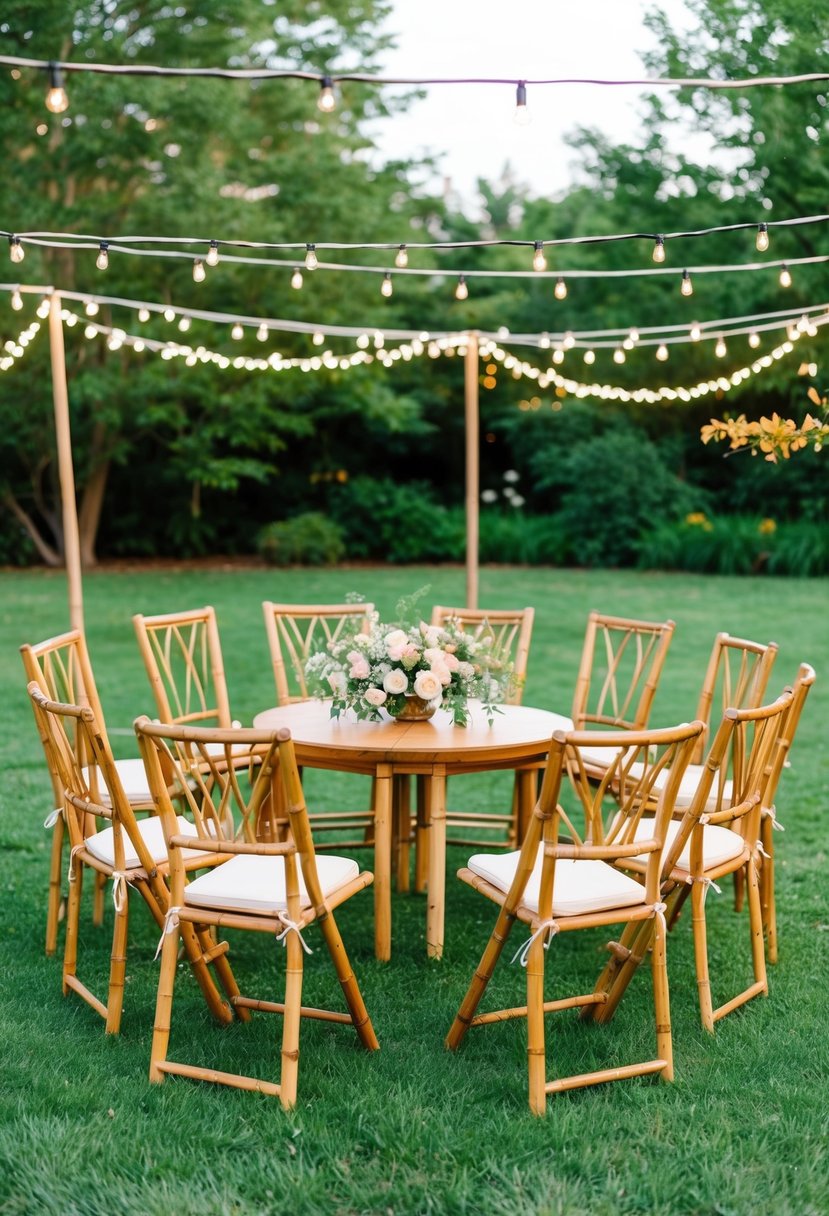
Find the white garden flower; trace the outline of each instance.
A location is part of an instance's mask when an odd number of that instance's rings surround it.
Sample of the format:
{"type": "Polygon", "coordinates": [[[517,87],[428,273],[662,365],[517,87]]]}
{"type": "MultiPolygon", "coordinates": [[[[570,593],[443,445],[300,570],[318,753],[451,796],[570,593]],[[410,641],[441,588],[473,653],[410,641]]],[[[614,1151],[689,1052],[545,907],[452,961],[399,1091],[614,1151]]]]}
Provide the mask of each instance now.
{"type": "Polygon", "coordinates": [[[381,689],[374,687],[369,687],[364,694],[365,701],[375,707],[381,706],[387,700],[387,693],[381,689]]]}
{"type": "Polygon", "coordinates": [[[427,701],[435,699],[442,694],[442,683],[439,677],[432,671],[421,671],[416,674],[414,685],[414,691],[416,695],[427,701]]]}
{"type": "Polygon", "coordinates": [[[408,690],[408,677],[405,672],[397,668],[387,672],[383,679],[383,686],[387,694],[396,695],[404,693],[408,690]]]}

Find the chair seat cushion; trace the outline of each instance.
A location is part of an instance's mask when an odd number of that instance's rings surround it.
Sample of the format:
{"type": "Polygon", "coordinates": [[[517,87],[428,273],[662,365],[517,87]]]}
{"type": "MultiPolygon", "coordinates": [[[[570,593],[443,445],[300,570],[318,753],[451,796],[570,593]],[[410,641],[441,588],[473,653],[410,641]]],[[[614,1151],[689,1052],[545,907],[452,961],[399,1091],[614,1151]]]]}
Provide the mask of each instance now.
{"type": "MultiPolygon", "coordinates": [[[[187,904],[209,908],[227,909],[264,915],[273,915],[287,908],[284,858],[280,856],[266,856],[239,854],[186,885],[184,898],[187,904]]],[[[358,863],[348,858],[326,854],[316,856],[317,871],[324,898],[328,897],[360,875],[358,863]]],[[[299,896],[302,907],[308,907],[310,903],[302,872],[299,865],[299,896]]]]}
{"type": "MultiPolygon", "coordinates": [[[[153,805],[153,800],[149,787],[143,762],[141,758],[130,758],[115,761],[116,770],[128,801],[133,805],[153,805]]],[[[100,804],[109,808],[111,803],[102,772],[98,771],[100,804]]],[[[89,769],[83,768],[84,780],[89,781],[89,769]]]]}
{"type": "MultiPolygon", "coordinates": [[[[555,880],[552,904],[552,917],[557,918],[642,904],[644,900],[643,885],[601,860],[556,859],[555,880]]],[[[503,892],[507,892],[515,875],[520,853],[516,852],[493,855],[481,854],[473,856],[468,863],[468,868],[503,892]]],[[[522,907],[537,913],[544,847],[540,845],[534,868],[528,880],[521,902],[522,907]]]]}
{"type": "MultiPolygon", "coordinates": [[[[745,845],[745,840],[740,834],[725,827],[710,824],[703,826],[703,870],[713,869],[742,855],[745,845]]],[[[634,840],[643,840],[652,838],[653,828],[653,818],[643,818],[637,825],[634,840]]],[[[677,861],[677,869],[690,870],[691,839],[689,837],[677,861]]],[[[681,826],[680,821],[672,821],[667,825],[665,853],[670,849],[681,826]]],[[[642,863],[647,859],[645,854],[636,859],[642,863]]]]}
{"type": "MultiPolygon", "coordinates": [[[[155,815],[137,821],[138,830],[155,864],[166,862],[168,858],[161,819],[155,815]]],[[[85,845],[89,853],[109,866],[115,866],[113,829],[110,827],[86,838],[85,845]]],[[[139,858],[127,834],[122,830],[125,858],[125,868],[130,869],[140,866],[139,858]]],[[[180,816],[178,822],[180,835],[193,836],[197,835],[195,826],[185,818],[180,816]]],[[[203,851],[192,850],[187,856],[194,856],[203,851]]]]}

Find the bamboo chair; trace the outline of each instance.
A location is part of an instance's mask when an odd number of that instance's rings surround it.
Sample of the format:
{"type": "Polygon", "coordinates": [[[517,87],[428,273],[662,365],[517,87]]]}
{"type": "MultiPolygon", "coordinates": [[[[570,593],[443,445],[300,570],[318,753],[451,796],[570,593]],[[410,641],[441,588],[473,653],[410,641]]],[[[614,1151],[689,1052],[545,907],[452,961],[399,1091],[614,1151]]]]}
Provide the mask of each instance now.
{"type": "MultiPolygon", "coordinates": [[[[514,680],[507,696],[507,704],[521,704],[526,677],[529,650],[534,619],[534,609],[492,610],[436,605],[432,609],[430,625],[440,627],[452,619],[474,637],[489,636],[493,658],[513,667],[514,680]]],[[[426,884],[428,828],[423,783],[417,782],[417,806],[414,826],[409,807],[409,778],[401,776],[396,801],[396,836],[398,840],[397,883],[399,889],[407,889],[409,877],[409,854],[413,825],[415,831],[415,890],[424,891],[426,884]]],[[[497,847],[501,842],[491,836],[482,838],[476,833],[501,831],[504,847],[515,847],[519,834],[517,788],[518,776],[516,772],[512,809],[508,812],[466,812],[446,810],[447,844],[474,847],[497,847]],[[453,830],[461,835],[451,836],[453,830]]]]}
{"type": "MultiPolygon", "coordinates": [[[[52,701],[88,707],[92,710],[103,738],[107,739],[104,718],[84,635],[80,630],[73,630],[33,645],[24,644],[20,649],[27,680],[35,682],[52,701]]],[[[55,954],[57,946],[58,927],[62,906],[63,849],[65,832],[63,816],[54,820],[50,865],[45,948],[47,955],[55,954]]],[[[114,761],[120,785],[134,809],[152,809],[152,800],[141,758],[137,757],[114,761]]],[[[78,762],[83,767],[94,763],[94,758],[84,752],[84,731],[75,731],[73,735],[78,762]]],[[[97,885],[93,920],[100,925],[103,915],[103,888],[97,885]]],[[[63,789],[50,765],[55,807],[61,806],[63,789]]],[[[110,805],[110,798],[105,781],[98,781],[99,798],[105,805],[110,805]]]]}
{"type": "MultiPolygon", "coordinates": [[[[241,729],[241,723],[232,719],[215,610],[208,606],[200,609],[154,616],[134,615],[133,622],[138,643],[156,703],[159,719],[164,723],[208,726],[213,724],[222,729],[241,729]]],[[[240,739],[228,754],[236,767],[246,767],[249,754],[240,739]]],[[[217,753],[225,754],[225,748],[218,748],[217,753]]]]}
{"type": "Polygon", "coordinates": [[[248,794],[244,794],[232,765],[219,763],[215,753],[218,744],[227,752],[235,742],[235,732],[154,724],[142,716],[134,725],[164,826],[170,858],[171,902],[164,932],[150,1072],[150,1081],[161,1082],[167,1074],[186,1076],[278,1096],[286,1109],[296,1102],[300,1018],[307,1017],[353,1026],[364,1046],[373,1051],[379,1046],[334,918],[334,909],[374,879],[349,858],[327,855],[317,858],[289,731],[267,732],[243,731],[243,742],[258,749],[260,763],[248,794]],[[274,958],[274,937],[286,947],[286,977],[284,1002],[243,997],[236,989],[230,999],[235,1012],[249,1016],[250,1009],[283,1014],[281,1077],[279,1083],[170,1060],[168,1054],[179,935],[189,928],[204,934],[213,926],[268,934],[266,948],[274,958]],[[317,922],[344,994],[348,1013],[304,1007],[301,1003],[304,954],[311,951],[302,935],[317,922]],[[195,843],[197,847],[217,847],[230,856],[224,863],[186,885],[184,848],[195,843]],[[175,786],[182,791],[196,826],[196,841],[178,831],[168,778],[171,769],[176,775],[175,786]],[[232,809],[241,817],[241,833],[227,830],[232,809]]]}
{"type": "Polygon", "coordinates": [[[775,829],[782,829],[775,804],[778,784],[784,768],[788,765],[791,749],[806,699],[815,679],[815,672],[809,664],[801,664],[793,688],[792,702],[783,721],[776,749],[764,791],[761,806],[760,836],[761,846],[759,862],[761,907],[768,962],[775,964],[778,960],[778,941],[775,890],[775,829]]]}
{"type": "MultiPolygon", "coordinates": [[[[161,821],[155,816],[137,820],[123,789],[106,739],[91,707],[59,703],[47,698],[34,680],[27,686],[55,788],[60,790],[58,810],[72,846],[69,870],[69,893],[62,982],[64,996],[73,991],[105,1019],[106,1033],[117,1034],[120,1030],[124,993],[130,888],[138,890],[160,928],[170,903],[164,877],[168,865],[161,821]],[[84,871],[113,880],[112,895],[115,912],[107,1000],[99,999],[78,976],[79,917],[84,871]],[[78,759],[78,737],[85,752],[95,762],[83,767],[78,759]],[[107,820],[110,826],[97,831],[97,820],[107,820]],[[100,797],[105,780],[107,799],[100,797]]],[[[214,991],[203,958],[213,945],[207,936],[189,933],[184,947],[214,1015],[224,1022],[232,1018],[231,1008],[214,991]]],[[[205,851],[186,850],[186,869],[206,867],[217,859],[213,844],[205,851]]],[[[190,841],[196,830],[180,817],[177,830],[190,841]]]]}
{"type": "Polygon", "coordinates": [[[581,747],[596,747],[594,733],[555,732],[539,797],[520,852],[475,856],[457,876],[500,906],[496,924],[445,1042],[448,1048],[457,1048],[469,1028],[517,1017],[528,1018],[529,1104],[534,1114],[544,1114],[547,1094],[637,1075],[658,1074],[665,1080],[673,1079],[673,1071],[665,940],[664,906],[660,897],[660,860],[676,791],[703,723],[697,722],[668,729],[606,733],[596,745],[610,757],[605,778],[596,789],[581,755],[581,747]],[[544,974],[547,951],[557,933],[618,923],[641,930],[643,941],[653,944],[652,963],[657,1049],[656,1058],[547,1081],[544,1013],[604,1004],[608,996],[600,991],[545,1002],[544,974]],[[516,919],[527,925],[531,936],[518,953],[527,973],[527,1003],[523,1006],[479,1014],[475,1013],[516,919]],[[636,832],[644,807],[655,798],[656,811],[645,847],[647,862],[644,886],[613,865],[641,851],[636,832]],[[579,792],[587,829],[583,838],[559,803],[563,776],[569,771],[573,788],[579,792]],[[609,829],[598,828],[612,775],[621,790],[609,829]],[[660,792],[654,792],[655,777],[666,769],[670,776],[660,792]]]}
{"type": "MultiPolygon", "coordinates": [[[[727,709],[711,746],[695,794],[680,821],[669,822],[660,885],[669,928],[673,928],[687,899],[691,897],[693,938],[701,1020],[704,1028],[713,1033],[715,1023],[753,998],[768,993],[757,863],[763,798],[780,746],[780,734],[793,700],[791,688],[771,704],[750,709],[727,709]],[[748,892],[750,945],[753,981],[736,995],[715,1009],[712,999],[707,942],[706,896],[722,877],[742,870],[748,892]]],[[[596,988],[607,997],[606,1001],[583,1014],[601,1022],[609,1018],[634,971],[647,953],[649,943],[637,926],[626,926],[619,942],[609,943],[611,957],[596,988]]],[[[628,872],[637,873],[646,882],[650,872],[647,857],[636,856],[620,862],[628,872]]],[[[655,821],[646,813],[636,827],[635,839],[648,839],[655,821]]]]}
{"type": "MultiPolygon", "coordinates": [[[[268,642],[273,668],[278,706],[283,706],[311,699],[304,668],[311,656],[340,638],[346,628],[363,624],[362,632],[367,631],[373,604],[367,602],[324,605],[298,604],[279,604],[264,600],[262,605],[268,642]]],[[[373,847],[374,802],[372,785],[371,808],[366,811],[318,811],[309,816],[319,851],[373,847]]]]}

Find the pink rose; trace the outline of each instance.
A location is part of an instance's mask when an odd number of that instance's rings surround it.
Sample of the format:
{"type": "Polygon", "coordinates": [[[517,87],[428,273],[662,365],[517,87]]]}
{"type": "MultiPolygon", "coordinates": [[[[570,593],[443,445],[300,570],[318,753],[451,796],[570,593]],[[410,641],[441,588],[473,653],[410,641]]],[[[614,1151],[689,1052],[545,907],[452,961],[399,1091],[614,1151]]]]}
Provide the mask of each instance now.
{"type": "Polygon", "coordinates": [[[387,693],[381,689],[374,687],[369,687],[364,694],[364,700],[371,705],[376,707],[381,705],[387,700],[387,693]]]}
{"type": "Polygon", "coordinates": [[[442,685],[440,680],[434,671],[421,671],[416,674],[414,685],[414,693],[425,700],[433,700],[442,695],[442,685]]]}
{"type": "Polygon", "coordinates": [[[353,660],[349,675],[351,679],[363,679],[368,677],[370,673],[370,667],[368,661],[363,657],[358,655],[355,662],[353,660]]]}

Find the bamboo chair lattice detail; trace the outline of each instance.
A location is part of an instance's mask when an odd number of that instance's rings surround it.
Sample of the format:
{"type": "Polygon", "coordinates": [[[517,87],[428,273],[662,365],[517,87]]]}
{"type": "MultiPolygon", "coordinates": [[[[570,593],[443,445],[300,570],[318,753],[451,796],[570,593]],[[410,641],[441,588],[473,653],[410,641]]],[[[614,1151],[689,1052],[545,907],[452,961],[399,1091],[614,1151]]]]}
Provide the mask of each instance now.
{"type": "Polygon", "coordinates": [[[289,731],[267,732],[242,731],[242,741],[257,751],[258,769],[247,793],[232,766],[218,762],[213,750],[233,746],[236,732],[160,725],[141,717],[135,725],[159,812],[163,818],[170,859],[171,903],[164,931],[150,1074],[151,1081],[160,1082],[168,1073],[202,1079],[278,1096],[286,1109],[296,1104],[300,1020],[303,1016],[353,1026],[364,1046],[374,1051],[378,1044],[334,918],[334,909],[373,881],[349,858],[327,855],[317,858],[289,731]],[[229,999],[239,1016],[253,1010],[283,1014],[281,1077],[279,1083],[169,1060],[168,1056],[178,937],[186,925],[204,933],[212,926],[263,932],[282,942],[286,950],[286,981],[284,1002],[244,997],[236,990],[229,999]],[[318,923],[345,998],[347,1013],[304,1007],[301,1002],[306,929],[318,923]],[[182,851],[192,842],[198,847],[214,846],[228,855],[223,864],[186,885],[182,851]],[[171,766],[197,829],[195,842],[179,833],[165,773],[171,766]],[[241,830],[230,829],[235,814],[241,818],[241,830]]]}
{"type": "MultiPolygon", "coordinates": [[[[674,928],[685,901],[691,899],[694,948],[701,1019],[704,1028],[712,1032],[716,1022],[754,997],[768,994],[758,873],[761,807],[780,742],[781,731],[794,696],[790,688],[772,704],[744,710],[727,709],[712,743],[695,792],[681,819],[669,823],[661,876],[661,900],[666,904],[668,928],[674,928]],[[718,1008],[713,1007],[708,959],[706,901],[709,889],[725,876],[742,870],[748,895],[750,940],[753,982],[718,1008]]],[[[627,926],[619,942],[609,943],[611,956],[597,988],[608,996],[604,1004],[584,1013],[600,1022],[610,1017],[632,974],[647,953],[648,943],[635,927],[627,926]]],[[[631,857],[619,863],[629,872],[645,876],[646,858],[631,857]]],[[[637,827],[637,837],[648,838],[654,820],[645,813],[637,827]]]]}
{"type": "Polygon", "coordinates": [[[555,732],[539,797],[519,853],[475,856],[457,876],[500,906],[497,922],[445,1042],[448,1048],[457,1048],[470,1027],[526,1016],[528,1024],[529,1102],[534,1114],[545,1112],[547,1094],[612,1080],[657,1073],[666,1081],[673,1077],[670,1019],[665,947],[666,934],[659,885],[660,858],[678,784],[703,724],[698,722],[664,730],[606,733],[598,744],[611,757],[599,788],[590,780],[580,749],[594,746],[595,734],[580,732],[555,732]],[[551,1011],[602,1005],[608,997],[601,991],[550,1001],[544,999],[546,948],[557,933],[615,923],[634,924],[649,944],[653,940],[652,965],[657,1045],[657,1057],[645,1061],[547,1081],[544,1015],[551,1011]],[[527,974],[527,1005],[478,1014],[477,1009],[516,919],[527,925],[531,935],[521,951],[527,974]],[[643,809],[655,796],[657,811],[646,847],[648,858],[645,886],[615,868],[614,863],[638,852],[641,844],[633,840],[643,809]],[[562,781],[569,769],[582,803],[587,830],[583,839],[559,804],[562,781]],[[613,780],[616,785],[613,826],[596,841],[590,838],[613,780]],[[656,777],[667,770],[670,776],[660,792],[654,793],[656,777]],[[559,836],[563,825],[570,838],[559,836]]]}
{"type": "MultiPolygon", "coordinates": [[[[91,708],[103,739],[107,738],[104,718],[84,635],[80,630],[73,630],[33,645],[24,644],[20,649],[27,680],[35,682],[51,701],[91,708]]],[[[55,953],[63,897],[61,889],[64,872],[63,851],[65,831],[64,817],[60,815],[54,822],[51,853],[45,948],[47,954],[55,953]]],[[[141,758],[134,758],[114,761],[121,787],[134,809],[152,809],[152,802],[141,758]]],[[[78,762],[83,769],[96,762],[85,747],[85,731],[70,726],[78,762]]],[[[93,920],[100,925],[103,915],[103,887],[97,886],[93,920]]],[[[63,789],[56,781],[55,770],[50,766],[55,808],[62,805],[63,789]]],[[[102,803],[111,805],[106,783],[98,773],[97,791],[102,803]]]]}
{"type": "MultiPolygon", "coordinates": [[[[322,605],[314,604],[286,604],[264,601],[262,605],[266,632],[273,669],[278,705],[283,706],[311,699],[305,673],[306,663],[311,656],[339,639],[346,629],[362,625],[367,631],[373,604],[366,602],[322,605]]],[[[315,838],[324,833],[325,839],[316,842],[316,850],[373,847],[374,812],[372,808],[366,811],[318,811],[309,815],[315,838]]],[[[374,802],[372,782],[371,807],[374,802]]]]}
{"type": "MultiPolygon", "coordinates": [[[[55,787],[60,789],[60,804],[56,812],[65,823],[71,849],[69,872],[69,896],[63,968],[63,993],[75,992],[105,1019],[107,1033],[119,1033],[123,1005],[130,888],[138,889],[157,925],[162,926],[169,903],[166,883],[167,853],[160,820],[154,816],[137,820],[122,788],[108,744],[90,707],[56,702],[46,697],[34,680],[27,687],[55,787]],[[111,880],[115,913],[107,1000],[101,1002],[78,977],[79,916],[84,870],[111,880]],[[87,767],[79,764],[77,739],[92,762],[87,767]],[[108,820],[110,827],[97,831],[98,819],[108,820]],[[105,779],[108,796],[104,803],[99,794],[105,779]]],[[[203,955],[213,947],[207,935],[188,934],[183,945],[214,1015],[225,1022],[232,1017],[230,1008],[209,985],[203,955]]],[[[206,852],[187,851],[185,863],[188,869],[201,868],[216,861],[214,848],[206,852]]],[[[193,827],[180,817],[177,830],[193,835],[193,827]]]]}

